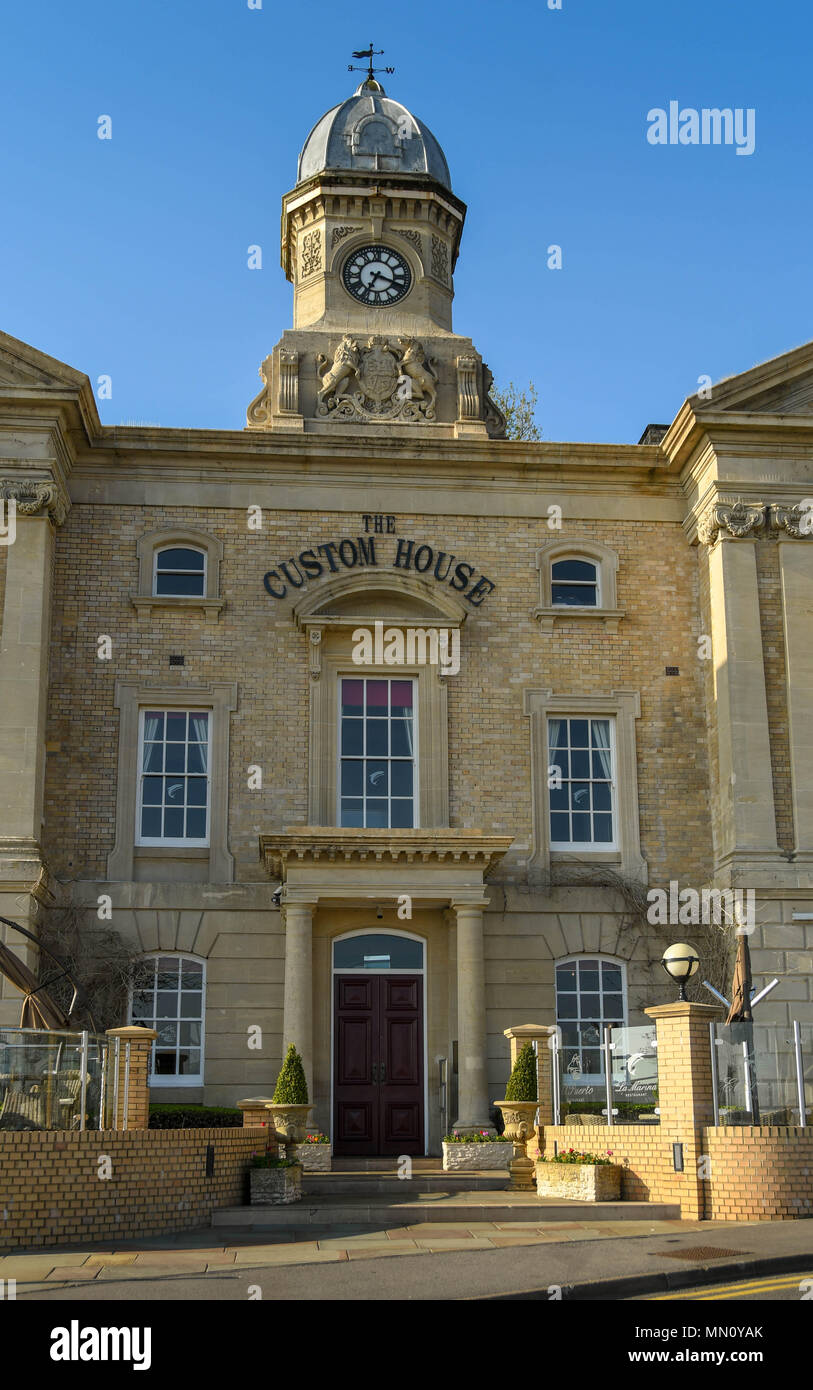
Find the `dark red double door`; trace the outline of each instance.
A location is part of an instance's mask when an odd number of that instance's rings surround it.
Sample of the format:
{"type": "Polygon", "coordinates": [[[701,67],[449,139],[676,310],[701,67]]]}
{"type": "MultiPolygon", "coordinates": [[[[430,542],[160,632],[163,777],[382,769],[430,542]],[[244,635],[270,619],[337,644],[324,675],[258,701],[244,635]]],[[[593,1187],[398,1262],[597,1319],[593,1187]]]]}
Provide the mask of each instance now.
{"type": "Polygon", "coordinates": [[[335,976],[334,1153],[351,1156],[424,1153],[423,1123],[423,1008],[421,976],[364,974],[335,976]]]}

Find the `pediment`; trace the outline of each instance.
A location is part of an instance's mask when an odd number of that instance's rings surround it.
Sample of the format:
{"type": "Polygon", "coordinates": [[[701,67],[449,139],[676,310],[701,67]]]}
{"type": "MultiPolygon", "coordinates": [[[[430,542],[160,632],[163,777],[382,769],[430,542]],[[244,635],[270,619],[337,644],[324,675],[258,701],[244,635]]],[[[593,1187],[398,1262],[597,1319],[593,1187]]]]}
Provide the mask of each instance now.
{"type": "Polygon", "coordinates": [[[22,389],[28,392],[79,391],[87,381],[85,374],[7,334],[0,332],[0,391],[22,389]]]}
{"type": "Polygon", "coordinates": [[[310,626],[321,621],[326,625],[344,626],[356,621],[385,621],[418,625],[459,626],[466,620],[467,612],[461,601],[445,588],[413,577],[396,573],[376,573],[364,572],[327,580],[305,593],[294,608],[294,616],[299,626],[310,626]]]}
{"type": "Polygon", "coordinates": [[[813,341],[761,364],[747,371],[725,379],[713,385],[708,400],[698,396],[692,397],[692,404],[699,416],[707,412],[729,411],[733,413],[813,416],[813,341]]]}

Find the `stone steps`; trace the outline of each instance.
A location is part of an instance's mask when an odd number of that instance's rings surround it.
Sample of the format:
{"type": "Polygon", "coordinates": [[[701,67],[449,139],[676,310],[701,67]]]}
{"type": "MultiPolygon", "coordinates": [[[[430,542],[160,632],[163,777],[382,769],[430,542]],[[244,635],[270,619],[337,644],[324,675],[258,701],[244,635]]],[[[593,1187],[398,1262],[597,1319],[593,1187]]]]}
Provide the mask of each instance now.
{"type": "Polygon", "coordinates": [[[402,1201],[421,1194],[475,1191],[503,1191],[509,1186],[509,1171],[464,1172],[452,1173],[440,1171],[419,1172],[409,1179],[398,1177],[396,1172],[382,1170],[361,1171],[342,1170],[325,1173],[304,1171],[302,1181],[303,1195],[320,1198],[329,1194],[351,1194],[356,1197],[388,1195],[395,1201],[402,1201]]]}
{"type": "Polygon", "coordinates": [[[626,1202],[597,1203],[541,1199],[532,1194],[482,1190],[454,1192],[437,1190],[405,1200],[380,1194],[321,1193],[317,1196],[305,1195],[301,1202],[278,1206],[248,1206],[219,1209],[213,1213],[212,1226],[236,1229],[258,1229],[288,1227],[372,1226],[385,1229],[428,1222],[453,1223],[521,1223],[527,1226],[543,1226],[552,1222],[657,1221],[679,1219],[679,1205],[666,1203],[626,1202]]]}

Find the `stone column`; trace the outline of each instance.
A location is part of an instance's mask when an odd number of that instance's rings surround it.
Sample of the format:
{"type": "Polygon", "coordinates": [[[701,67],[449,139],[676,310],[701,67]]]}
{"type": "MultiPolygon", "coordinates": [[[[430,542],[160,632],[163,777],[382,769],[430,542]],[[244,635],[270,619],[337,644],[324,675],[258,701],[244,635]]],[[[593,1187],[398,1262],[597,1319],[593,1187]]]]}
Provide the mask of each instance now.
{"type": "Polygon", "coordinates": [[[309,1102],[314,1104],[313,1051],[313,986],[312,963],[312,923],[315,901],[285,901],[284,908],[286,947],[284,986],[283,1059],[289,1045],[293,1043],[302,1058],[308,1088],[309,1102]]]}
{"type": "Polygon", "coordinates": [[[766,687],[761,636],[755,541],[721,537],[709,553],[709,590],[719,755],[720,840],[716,848],[718,860],[760,861],[778,855],[773,798],[766,687]]]}
{"type": "Polygon", "coordinates": [[[158,1034],[154,1030],[134,1025],[105,1030],[109,1043],[107,1073],[106,1126],[117,1130],[132,1129],[147,1129],[149,1122],[149,1080],[151,1047],[158,1034]],[[119,1054],[116,1060],[115,1045],[119,1039],[119,1054]]]}
{"type": "Polygon", "coordinates": [[[813,639],[813,538],[781,541],[778,546],[782,589],[792,793],[796,852],[809,864],[813,857],[813,639]]]}
{"type": "Polygon", "coordinates": [[[457,924],[458,1063],[458,1117],[453,1126],[455,1130],[495,1130],[491,1123],[487,1084],[485,984],[483,933],[483,909],[486,903],[452,902],[457,924]]]}
{"type": "MultiPolygon", "coordinates": [[[[6,573],[0,645],[0,913],[36,933],[37,895],[45,894],[45,877],[40,844],[43,818],[46,713],[54,535],[48,508],[50,498],[56,504],[54,485],[17,483],[4,481],[0,495],[16,497],[16,539],[7,546],[6,573]]],[[[16,1025],[19,1021],[20,995],[0,977],[0,1024],[16,1025]]],[[[2,925],[0,935],[36,974],[37,966],[36,948],[2,925]]]]}
{"type": "Polygon", "coordinates": [[[663,1146],[663,1161],[671,1169],[673,1165],[672,1147],[676,1142],[683,1146],[683,1172],[674,1174],[672,1185],[681,1206],[681,1217],[691,1219],[702,1219],[705,1213],[705,1176],[699,1167],[704,1148],[704,1129],[713,1124],[713,1099],[709,1023],[723,1017],[721,1006],[684,1002],[646,1008],[644,1012],[656,1021],[660,1123],[657,1131],[653,1128],[653,1140],[663,1146]]]}

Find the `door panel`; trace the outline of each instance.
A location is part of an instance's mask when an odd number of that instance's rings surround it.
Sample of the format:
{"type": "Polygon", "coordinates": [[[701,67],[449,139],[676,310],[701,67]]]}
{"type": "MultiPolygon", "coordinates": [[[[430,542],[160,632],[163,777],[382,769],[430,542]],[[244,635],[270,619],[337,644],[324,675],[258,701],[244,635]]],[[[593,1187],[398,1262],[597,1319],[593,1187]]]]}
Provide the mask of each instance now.
{"type": "Polygon", "coordinates": [[[337,1155],[419,1154],[423,1152],[423,1052],[422,978],[418,976],[335,976],[334,1149],[337,1155]]]}

